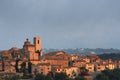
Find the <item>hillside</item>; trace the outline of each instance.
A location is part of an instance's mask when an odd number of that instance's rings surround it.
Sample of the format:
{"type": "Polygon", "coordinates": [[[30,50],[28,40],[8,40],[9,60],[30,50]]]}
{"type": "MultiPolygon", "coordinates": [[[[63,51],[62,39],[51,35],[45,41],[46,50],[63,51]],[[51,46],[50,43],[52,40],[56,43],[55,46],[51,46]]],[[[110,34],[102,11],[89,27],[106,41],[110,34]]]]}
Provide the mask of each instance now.
{"type": "Polygon", "coordinates": [[[111,53],[109,54],[102,54],[98,55],[101,59],[105,60],[109,59],[116,60],[120,60],[120,53],[111,53]]]}

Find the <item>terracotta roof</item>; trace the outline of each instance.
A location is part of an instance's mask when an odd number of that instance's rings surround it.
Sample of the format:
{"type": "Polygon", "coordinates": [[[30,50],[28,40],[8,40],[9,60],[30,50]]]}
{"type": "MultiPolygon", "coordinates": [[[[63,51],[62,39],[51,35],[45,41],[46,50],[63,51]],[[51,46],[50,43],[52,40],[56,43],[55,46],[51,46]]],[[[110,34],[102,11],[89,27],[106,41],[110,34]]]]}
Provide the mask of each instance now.
{"type": "Polygon", "coordinates": [[[55,55],[65,55],[69,56],[71,55],[63,51],[58,51],[56,52],[50,52],[44,55],[46,56],[47,55],[51,56],[55,55]],[[62,54],[60,54],[60,53],[61,53],[62,54]]]}

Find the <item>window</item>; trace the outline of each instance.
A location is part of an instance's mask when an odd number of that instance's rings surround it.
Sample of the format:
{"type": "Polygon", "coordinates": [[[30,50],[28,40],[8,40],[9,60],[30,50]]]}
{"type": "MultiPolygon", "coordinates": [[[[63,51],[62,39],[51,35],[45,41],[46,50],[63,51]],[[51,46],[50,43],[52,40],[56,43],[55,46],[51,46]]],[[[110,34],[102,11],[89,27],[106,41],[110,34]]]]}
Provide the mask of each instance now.
{"type": "Polygon", "coordinates": [[[39,45],[39,41],[38,39],[38,43],[39,45]]]}
{"type": "Polygon", "coordinates": [[[100,67],[97,68],[100,69],[100,67]]]}
{"type": "Polygon", "coordinates": [[[43,69],[40,70],[43,71],[43,69]]]}
{"type": "Polygon", "coordinates": [[[97,65],[100,66],[100,64],[97,65]]]}
{"type": "Polygon", "coordinates": [[[70,76],[70,74],[67,75],[70,76]]]}
{"type": "Polygon", "coordinates": [[[87,68],[90,69],[92,69],[92,67],[87,68]]]}

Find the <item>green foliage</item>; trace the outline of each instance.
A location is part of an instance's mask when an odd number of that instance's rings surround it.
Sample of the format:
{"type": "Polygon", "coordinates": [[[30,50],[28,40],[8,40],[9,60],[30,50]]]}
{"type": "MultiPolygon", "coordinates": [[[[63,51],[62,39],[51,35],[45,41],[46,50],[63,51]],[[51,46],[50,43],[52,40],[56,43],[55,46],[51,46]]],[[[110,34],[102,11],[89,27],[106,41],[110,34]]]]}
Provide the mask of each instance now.
{"type": "Polygon", "coordinates": [[[97,75],[96,78],[98,80],[120,80],[120,69],[116,69],[112,70],[107,69],[107,70],[102,71],[101,74],[97,75]]]}
{"type": "Polygon", "coordinates": [[[47,75],[46,77],[45,75],[45,80],[53,80],[53,78],[51,76],[47,75]]]}
{"type": "Polygon", "coordinates": [[[18,65],[19,59],[16,59],[16,63],[15,66],[16,72],[19,72],[18,65]]]}
{"type": "Polygon", "coordinates": [[[80,67],[80,71],[83,72],[87,72],[88,70],[84,67],[80,67]]]}
{"type": "Polygon", "coordinates": [[[5,61],[6,60],[10,59],[8,57],[4,57],[5,61]]]}
{"type": "Polygon", "coordinates": [[[26,63],[24,61],[21,65],[21,68],[24,69],[26,68],[26,63]]]}
{"type": "Polygon", "coordinates": [[[50,76],[49,75],[37,74],[35,78],[35,80],[52,80],[54,79],[50,76]]]}
{"type": "Polygon", "coordinates": [[[14,75],[16,76],[7,76],[0,80],[19,80],[20,78],[21,77],[14,75]]]}
{"type": "Polygon", "coordinates": [[[9,80],[19,80],[21,78],[18,76],[14,76],[9,80]]]}
{"type": "Polygon", "coordinates": [[[41,74],[37,74],[35,78],[35,80],[45,80],[45,75],[41,74]]]}
{"type": "Polygon", "coordinates": [[[111,53],[109,54],[104,54],[98,55],[101,59],[105,60],[109,59],[116,60],[120,60],[120,53],[114,54],[116,53],[111,53]]]}
{"type": "Polygon", "coordinates": [[[69,79],[69,78],[66,73],[60,72],[62,73],[56,73],[55,76],[55,80],[65,80],[69,79]]]}
{"type": "Polygon", "coordinates": [[[23,62],[21,65],[21,71],[23,72],[23,76],[26,76],[27,72],[26,67],[26,62],[23,62]]]}
{"type": "Polygon", "coordinates": [[[30,62],[28,62],[28,72],[31,73],[32,73],[32,63],[30,62]]]}
{"type": "Polygon", "coordinates": [[[49,73],[46,75],[51,77],[54,78],[54,73],[53,72],[49,72],[49,73]]]}
{"type": "Polygon", "coordinates": [[[32,77],[29,75],[24,75],[20,78],[25,79],[30,79],[32,77]]]}
{"type": "Polygon", "coordinates": [[[98,80],[109,80],[108,76],[107,76],[104,74],[100,74],[96,77],[97,79],[98,80]]]}
{"type": "Polygon", "coordinates": [[[87,80],[87,79],[83,77],[78,76],[73,80],[87,80]]]}

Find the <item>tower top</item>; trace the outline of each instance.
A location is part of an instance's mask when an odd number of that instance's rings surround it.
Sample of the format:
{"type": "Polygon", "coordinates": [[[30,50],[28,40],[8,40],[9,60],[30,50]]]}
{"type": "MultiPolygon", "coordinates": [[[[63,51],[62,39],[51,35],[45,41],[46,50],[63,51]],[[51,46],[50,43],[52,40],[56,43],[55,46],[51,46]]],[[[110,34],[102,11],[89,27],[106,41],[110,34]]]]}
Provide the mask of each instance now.
{"type": "Polygon", "coordinates": [[[35,36],[37,37],[33,37],[39,39],[41,38],[39,36],[35,36]]]}
{"type": "Polygon", "coordinates": [[[28,42],[29,40],[27,37],[26,41],[28,42]]]}

